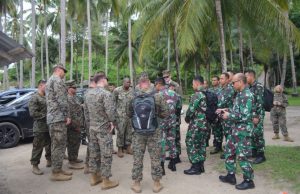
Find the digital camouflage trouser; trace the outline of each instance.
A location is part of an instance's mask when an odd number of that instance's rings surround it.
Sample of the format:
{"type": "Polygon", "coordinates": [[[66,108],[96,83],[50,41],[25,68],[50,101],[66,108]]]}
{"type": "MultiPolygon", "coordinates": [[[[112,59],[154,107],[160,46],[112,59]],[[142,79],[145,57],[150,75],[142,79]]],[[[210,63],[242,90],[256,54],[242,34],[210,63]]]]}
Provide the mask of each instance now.
{"type": "Polygon", "coordinates": [[[74,161],[78,158],[78,154],[80,146],[81,141],[80,132],[76,131],[72,129],[68,128],[67,133],[67,142],[68,160],[70,161],[74,161]]]}
{"type": "Polygon", "coordinates": [[[232,131],[232,126],[233,124],[229,121],[227,120],[223,120],[221,121],[222,131],[225,138],[225,142],[229,141],[228,140],[228,136],[231,135],[232,131]]]}
{"type": "Polygon", "coordinates": [[[41,162],[40,161],[44,147],[45,149],[45,159],[51,161],[51,140],[49,132],[37,132],[39,133],[34,133],[33,146],[31,160],[30,160],[32,165],[37,165],[41,162]]]}
{"type": "Polygon", "coordinates": [[[98,172],[102,172],[101,173],[102,176],[108,178],[112,176],[111,171],[112,160],[113,142],[112,135],[113,134],[109,133],[110,129],[110,125],[108,123],[105,125],[100,127],[90,126],[90,131],[89,129],[90,137],[90,159],[89,161],[90,171],[94,173],[98,172]]]}
{"type": "MultiPolygon", "coordinates": [[[[87,148],[86,155],[85,164],[89,165],[89,161],[90,151],[90,143],[88,143],[87,148]]],[[[86,131],[88,142],[90,142],[90,137],[89,128],[86,127],[86,131]]]]}
{"type": "Polygon", "coordinates": [[[222,143],[223,139],[223,131],[221,122],[218,120],[214,122],[210,125],[212,129],[212,132],[214,136],[214,142],[218,143],[222,143]]]}
{"type": "Polygon", "coordinates": [[[162,133],[162,139],[161,146],[162,152],[161,150],[162,155],[161,157],[161,161],[164,162],[166,157],[166,151],[169,151],[169,155],[170,159],[175,159],[177,155],[177,149],[175,139],[176,141],[176,130],[177,130],[176,126],[171,126],[171,128],[167,128],[161,129],[162,133]]]}
{"type": "Polygon", "coordinates": [[[155,180],[160,180],[162,176],[162,169],[160,164],[161,152],[161,131],[158,129],[156,129],[155,133],[151,135],[140,135],[136,133],[133,134],[133,140],[132,144],[133,150],[133,160],[132,179],[136,181],[141,181],[143,178],[142,171],[143,173],[143,160],[146,148],[146,146],[149,153],[151,162],[151,169],[152,179],[155,180]]]}
{"type": "Polygon", "coordinates": [[[253,174],[253,170],[250,162],[248,158],[251,157],[252,153],[251,148],[251,139],[250,135],[246,132],[244,131],[238,132],[234,131],[233,134],[228,136],[228,139],[225,146],[225,152],[224,150],[225,158],[225,164],[226,170],[230,173],[235,173],[236,171],[236,160],[238,161],[239,165],[243,172],[244,178],[244,179],[248,179],[252,180],[254,176],[253,174]]]}
{"type": "Polygon", "coordinates": [[[254,125],[254,127],[252,137],[252,142],[253,150],[254,150],[258,153],[256,154],[263,153],[264,153],[265,147],[264,132],[264,128],[263,123],[264,119],[263,119],[256,125],[254,125]]]}
{"type": "Polygon", "coordinates": [[[67,127],[65,122],[56,122],[58,123],[53,123],[49,125],[49,128],[51,140],[51,155],[52,167],[53,171],[60,171],[62,167],[63,163],[64,154],[66,149],[67,141],[67,127]]]}
{"type": "Polygon", "coordinates": [[[131,145],[132,141],[132,135],[133,131],[131,123],[131,119],[127,117],[119,117],[118,121],[117,134],[117,147],[124,147],[128,145],[131,145]]]}
{"type": "Polygon", "coordinates": [[[179,155],[181,155],[181,137],[180,128],[180,124],[178,125],[177,123],[176,128],[176,134],[175,141],[177,153],[179,155]]]}
{"type": "Polygon", "coordinates": [[[283,136],[287,136],[288,134],[286,123],[286,109],[284,108],[278,107],[274,107],[271,109],[270,116],[271,114],[271,119],[273,126],[274,133],[279,133],[280,128],[283,136]]]}

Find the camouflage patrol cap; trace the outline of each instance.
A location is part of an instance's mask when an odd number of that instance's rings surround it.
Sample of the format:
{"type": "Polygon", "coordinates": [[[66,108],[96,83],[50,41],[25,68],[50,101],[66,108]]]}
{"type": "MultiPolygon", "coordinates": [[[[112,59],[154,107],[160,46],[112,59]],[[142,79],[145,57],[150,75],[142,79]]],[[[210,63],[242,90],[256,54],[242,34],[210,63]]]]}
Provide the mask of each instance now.
{"type": "Polygon", "coordinates": [[[140,74],[139,81],[140,82],[145,81],[149,81],[149,77],[147,72],[143,72],[140,74]]]}
{"type": "Polygon", "coordinates": [[[66,81],[65,83],[68,88],[77,88],[75,81],[76,80],[68,80],[70,81],[66,81]]]}
{"type": "Polygon", "coordinates": [[[171,75],[170,74],[170,70],[165,70],[161,73],[163,73],[163,77],[171,75]]]}
{"type": "Polygon", "coordinates": [[[58,68],[59,68],[63,70],[64,70],[65,73],[67,73],[67,71],[64,66],[60,63],[59,63],[53,67],[53,71],[58,68]]]}

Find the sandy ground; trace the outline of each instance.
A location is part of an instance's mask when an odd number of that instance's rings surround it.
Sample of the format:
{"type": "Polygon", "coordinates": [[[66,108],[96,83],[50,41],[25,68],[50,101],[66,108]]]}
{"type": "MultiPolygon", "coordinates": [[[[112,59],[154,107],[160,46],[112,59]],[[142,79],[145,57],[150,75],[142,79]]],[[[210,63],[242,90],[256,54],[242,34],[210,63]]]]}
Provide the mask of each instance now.
{"type": "MultiPolygon", "coordinates": [[[[83,170],[73,171],[74,175],[71,181],[63,182],[51,182],[49,179],[51,169],[45,167],[46,163],[43,156],[40,167],[46,174],[39,176],[35,175],[31,173],[30,159],[32,143],[27,141],[19,144],[16,148],[0,150],[0,194],[58,194],[105,193],[119,194],[134,193],[129,189],[132,182],[131,178],[132,160],[132,156],[128,155],[121,159],[114,155],[112,169],[113,179],[119,180],[120,184],[117,188],[106,191],[102,191],[99,185],[92,187],[89,184],[89,175],[84,175],[83,170]]],[[[218,155],[210,156],[209,151],[213,147],[208,147],[208,156],[205,164],[206,172],[200,175],[188,176],[183,174],[183,170],[190,167],[186,154],[186,150],[184,142],[187,125],[181,124],[183,152],[181,157],[183,162],[177,165],[177,172],[171,172],[166,168],[166,174],[161,181],[165,188],[160,193],[187,194],[201,193],[206,194],[219,194],[227,193],[234,194],[238,193],[253,194],[278,194],[284,191],[292,193],[289,189],[284,187],[285,184],[278,185],[267,177],[267,173],[255,173],[255,179],[256,189],[244,191],[239,191],[230,185],[222,183],[218,180],[219,172],[215,169],[215,164],[220,160],[218,155]]],[[[268,112],[265,119],[265,137],[267,145],[300,146],[300,132],[297,127],[300,123],[300,107],[288,107],[288,128],[291,137],[295,139],[295,143],[287,143],[280,140],[275,141],[271,139],[273,134],[268,112]]],[[[142,183],[143,193],[152,193],[152,181],[150,171],[149,153],[146,153],[144,161],[144,179],[142,183]]],[[[79,158],[84,159],[86,151],[86,146],[81,146],[79,156],[79,158]]],[[[238,182],[242,182],[242,174],[237,175],[238,182]]],[[[68,168],[66,159],[64,162],[64,168],[68,168]]]]}

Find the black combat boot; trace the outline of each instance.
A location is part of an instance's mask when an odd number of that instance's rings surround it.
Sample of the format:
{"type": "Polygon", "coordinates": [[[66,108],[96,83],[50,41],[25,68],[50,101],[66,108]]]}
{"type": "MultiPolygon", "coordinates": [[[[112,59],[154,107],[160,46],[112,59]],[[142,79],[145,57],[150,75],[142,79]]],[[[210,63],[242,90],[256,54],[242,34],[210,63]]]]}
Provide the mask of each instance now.
{"type": "Polygon", "coordinates": [[[200,169],[201,173],[204,173],[205,172],[204,165],[204,161],[201,161],[200,164],[200,169]]]}
{"type": "Polygon", "coordinates": [[[184,170],[184,174],[189,175],[200,175],[201,174],[200,167],[200,163],[194,163],[196,164],[192,164],[191,168],[187,170],[184,170]]]}
{"type": "Polygon", "coordinates": [[[215,142],[215,149],[214,150],[209,153],[211,154],[216,154],[222,151],[222,143],[217,142],[216,144],[215,142]]]}
{"type": "Polygon", "coordinates": [[[170,161],[168,165],[168,168],[172,171],[176,171],[176,164],[175,159],[170,159],[170,161]]]}
{"type": "Polygon", "coordinates": [[[164,162],[161,162],[162,172],[163,177],[165,174],[164,162]]]}
{"type": "Polygon", "coordinates": [[[253,181],[254,180],[250,180],[244,179],[245,180],[241,183],[235,186],[236,188],[236,189],[240,190],[244,190],[251,189],[255,187],[255,185],[253,181]]]}
{"type": "Polygon", "coordinates": [[[220,159],[225,159],[225,153],[224,152],[220,155],[220,159]]]}
{"type": "Polygon", "coordinates": [[[206,141],[206,147],[209,147],[209,138],[207,138],[206,141]]]}
{"type": "Polygon", "coordinates": [[[225,183],[230,183],[228,184],[235,185],[236,183],[236,179],[235,174],[229,174],[229,172],[226,176],[222,176],[222,175],[219,176],[219,180],[225,183]]]}
{"type": "Polygon", "coordinates": [[[259,155],[257,155],[257,150],[255,149],[253,149],[252,152],[252,157],[255,158],[259,155]]]}
{"type": "Polygon", "coordinates": [[[180,158],[178,153],[175,159],[175,164],[180,163],[181,163],[181,159],[180,158]]]}
{"type": "Polygon", "coordinates": [[[258,153],[256,158],[253,162],[253,164],[258,164],[262,163],[266,161],[266,159],[264,155],[264,153],[258,153]]]}

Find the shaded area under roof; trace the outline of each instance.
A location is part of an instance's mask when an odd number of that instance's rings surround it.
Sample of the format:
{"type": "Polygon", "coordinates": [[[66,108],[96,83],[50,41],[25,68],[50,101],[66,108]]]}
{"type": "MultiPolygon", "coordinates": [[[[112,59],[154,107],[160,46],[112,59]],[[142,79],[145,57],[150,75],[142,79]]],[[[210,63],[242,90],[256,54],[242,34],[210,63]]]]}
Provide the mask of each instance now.
{"type": "Polygon", "coordinates": [[[7,35],[0,31],[0,67],[14,63],[26,58],[31,58],[34,56],[31,51],[28,50],[11,38],[7,36],[7,35]]]}

